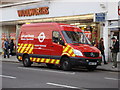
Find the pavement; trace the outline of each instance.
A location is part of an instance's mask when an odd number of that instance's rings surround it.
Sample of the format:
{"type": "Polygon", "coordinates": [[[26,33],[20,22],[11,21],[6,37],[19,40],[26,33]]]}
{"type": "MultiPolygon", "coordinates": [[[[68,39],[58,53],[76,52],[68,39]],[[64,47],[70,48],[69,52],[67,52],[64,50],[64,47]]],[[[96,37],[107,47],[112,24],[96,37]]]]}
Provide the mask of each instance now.
{"type": "MultiPolygon", "coordinates": [[[[97,70],[108,71],[116,72],[120,72],[120,63],[118,63],[118,67],[116,68],[112,68],[113,63],[112,62],[108,62],[108,64],[106,64],[102,63],[100,67],[99,65],[97,68],[97,70]]],[[[2,54],[1,56],[0,54],[0,61],[5,62],[10,62],[19,63],[19,62],[16,57],[17,56],[12,56],[9,58],[3,58],[2,54]]]]}

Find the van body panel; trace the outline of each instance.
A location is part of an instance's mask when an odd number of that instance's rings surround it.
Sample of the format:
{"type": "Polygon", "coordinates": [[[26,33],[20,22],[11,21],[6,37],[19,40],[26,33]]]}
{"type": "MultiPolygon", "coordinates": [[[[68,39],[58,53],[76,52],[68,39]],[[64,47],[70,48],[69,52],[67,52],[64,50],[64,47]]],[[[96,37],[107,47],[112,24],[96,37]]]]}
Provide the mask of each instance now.
{"type": "Polygon", "coordinates": [[[70,46],[76,49],[81,51],[82,52],[98,52],[99,54],[99,51],[96,47],[85,44],[81,44],[75,45],[77,44],[73,44],[70,46]]]}

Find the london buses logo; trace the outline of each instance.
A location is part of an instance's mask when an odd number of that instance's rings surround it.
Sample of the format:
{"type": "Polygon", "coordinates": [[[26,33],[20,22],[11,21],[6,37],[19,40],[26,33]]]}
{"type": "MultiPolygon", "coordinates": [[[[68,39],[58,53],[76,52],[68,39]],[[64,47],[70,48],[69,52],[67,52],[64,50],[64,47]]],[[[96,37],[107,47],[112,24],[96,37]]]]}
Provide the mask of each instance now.
{"type": "Polygon", "coordinates": [[[44,32],[41,32],[38,37],[39,42],[43,42],[45,38],[45,36],[44,32]]]}

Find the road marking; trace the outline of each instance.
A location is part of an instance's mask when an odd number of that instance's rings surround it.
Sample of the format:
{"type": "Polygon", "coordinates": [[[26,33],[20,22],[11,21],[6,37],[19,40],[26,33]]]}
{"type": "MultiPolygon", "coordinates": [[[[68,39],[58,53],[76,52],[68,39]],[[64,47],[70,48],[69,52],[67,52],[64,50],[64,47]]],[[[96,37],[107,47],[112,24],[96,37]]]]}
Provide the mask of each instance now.
{"type": "Polygon", "coordinates": [[[105,79],[112,80],[120,80],[120,79],[114,78],[104,77],[105,79]]]}
{"type": "Polygon", "coordinates": [[[3,75],[0,75],[0,77],[8,78],[15,79],[16,79],[16,77],[3,75]]]}
{"type": "Polygon", "coordinates": [[[63,87],[70,88],[79,88],[77,87],[71,86],[59,84],[51,83],[47,82],[49,83],[45,83],[49,85],[50,85],[63,87]]]}
{"type": "Polygon", "coordinates": [[[118,74],[118,72],[107,72],[113,74],[118,74]]]}
{"type": "Polygon", "coordinates": [[[48,70],[39,69],[29,68],[17,67],[20,69],[32,70],[41,71],[50,72],[54,73],[52,72],[56,73],[67,74],[75,75],[74,74],[76,73],[74,72],[68,72],[60,71],[48,70]]]}

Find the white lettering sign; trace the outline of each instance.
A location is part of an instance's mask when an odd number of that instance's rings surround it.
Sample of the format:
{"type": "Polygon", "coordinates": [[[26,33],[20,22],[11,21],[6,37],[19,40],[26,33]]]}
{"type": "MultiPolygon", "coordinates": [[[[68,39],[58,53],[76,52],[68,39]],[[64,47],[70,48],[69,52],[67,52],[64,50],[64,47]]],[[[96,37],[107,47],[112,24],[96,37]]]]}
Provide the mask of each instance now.
{"type": "Polygon", "coordinates": [[[34,40],[34,35],[33,35],[27,34],[29,35],[21,35],[21,40],[34,40]]]}

